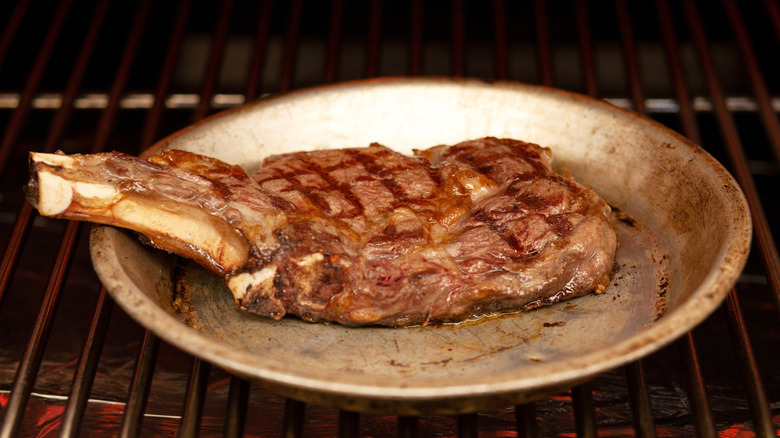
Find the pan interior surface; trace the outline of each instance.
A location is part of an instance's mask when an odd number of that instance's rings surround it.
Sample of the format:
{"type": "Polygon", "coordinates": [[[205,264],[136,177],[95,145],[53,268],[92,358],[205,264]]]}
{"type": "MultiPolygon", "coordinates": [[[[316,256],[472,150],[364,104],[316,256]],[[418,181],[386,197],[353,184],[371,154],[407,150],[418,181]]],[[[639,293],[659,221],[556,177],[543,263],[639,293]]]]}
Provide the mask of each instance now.
{"type": "Polygon", "coordinates": [[[613,208],[613,217],[621,236],[613,280],[602,295],[592,294],[539,309],[451,324],[395,329],[372,327],[350,328],[332,324],[311,324],[291,317],[276,322],[240,311],[222,280],[194,264],[143,246],[129,233],[106,227],[94,227],[91,246],[96,270],[112,296],[135,319],[173,345],[290,396],[349,409],[410,414],[469,411],[529,399],[648,354],[694,327],[720,304],[743,267],[750,244],[750,218],[738,186],[712,157],[661,125],[604,103],[561,91],[517,84],[445,79],[381,79],[304,90],[268,98],[217,115],[164,139],[152,149],[175,148],[209,155],[254,171],[265,156],[276,153],[327,148],[358,147],[377,142],[402,152],[488,136],[516,138],[552,148],[556,170],[572,173],[579,182],[592,186],[613,208]]]}

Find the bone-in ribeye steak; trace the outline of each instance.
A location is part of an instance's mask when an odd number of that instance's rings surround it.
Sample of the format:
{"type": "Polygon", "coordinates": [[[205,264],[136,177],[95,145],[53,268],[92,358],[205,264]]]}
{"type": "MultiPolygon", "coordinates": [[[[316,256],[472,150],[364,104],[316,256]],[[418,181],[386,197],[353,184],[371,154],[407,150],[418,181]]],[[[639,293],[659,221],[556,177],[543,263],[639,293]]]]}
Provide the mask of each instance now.
{"type": "Polygon", "coordinates": [[[90,155],[31,154],[31,178],[27,188],[28,199],[43,215],[109,224],[136,230],[153,246],[188,257],[224,277],[240,308],[276,319],[291,313],[309,321],[333,321],[348,325],[376,324],[398,326],[462,320],[474,315],[529,308],[604,289],[613,266],[618,235],[608,218],[609,207],[594,191],[550,170],[552,155],[547,148],[515,140],[486,138],[448,146],[439,146],[406,156],[376,144],[363,148],[300,152],[271,156],[251,178],[242,169],[208,157],[171,149],[145,160],[116,152],[90,155]]]}

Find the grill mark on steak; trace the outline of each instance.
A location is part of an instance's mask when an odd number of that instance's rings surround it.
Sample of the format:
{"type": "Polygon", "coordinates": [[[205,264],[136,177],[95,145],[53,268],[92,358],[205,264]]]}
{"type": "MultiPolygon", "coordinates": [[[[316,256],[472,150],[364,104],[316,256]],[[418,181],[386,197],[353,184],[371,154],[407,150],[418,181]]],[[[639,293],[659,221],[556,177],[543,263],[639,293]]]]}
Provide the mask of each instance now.
{"type": "MultiPolygon", "coordinates": [[[[311,172],[317,175],[328,184],[325,188],[324,186],[321,191],[316,191],[313,187],[301,184],[300,189],[303,193],[316,201],[326,213],[338,218],[345,219],[350,219],[358,216],[364,214],[362,206],[347,185],[340,183],[332,177],[330,173],[335,166],[328,167],[324,167],[314,159],[310,159],[308,155],[304,161],[311,172]],[[342,209],[334,215],[331,211],[335,202],[339,202],[343,200],[346,201],[347,205],[352,208],[346,208],[342,209]]],[[[349,166],[353,164],[348,161],[344,165],[349,166]]]]}
{"type": "MultiPolygon", "coordinates": [[[[286,166],[277,170],[274,174],[258,182],[265,183],[276,180],[281,180],[290,184],[280,191],[296,191],[306,198],[315,206],[331,217],[342,219],[352,219],[363,214],[362,206],[346,185],[342,184],[330,176],[329,169],[325,168],[315,159],[303,154],[290,156],[290,160],[298,161],[301,166],[286,166]]],[[[351,163],[345,163],[348,167],[351,163]]]]}
{"type": "MultiPolygon", "coordinates": [[[[432,188],[436,185],[430,176],[433,172],[429,169],[420,167],[416,159],[399,155],[379,145],[373,145],[368,148],[360,149],[352,148],[337,151],[345,158],[334,161],[332,156],[325,156],[306,152],[287,154],[271,163],[272,167],[255,179],[266,188],[269,183],[280,184],[284,181],[284,188],[269,187],[272,191],[287,192],[295,191],[308,199],[312,204],[330,217],[347,220],[389,211],[408,203],[423,204],[436,194],[434,190],[429,190],[426,195],[421,197],[409,192],[410,184],[404,184],[396,179],[415,175],[405,175],[424,169],[427,180],[421,183],[425,186],[432,188]],[[391,197],[378,205],[376,198],[362,199],[355,192],[376,192],[376,186],[371,186],[375,181],[387,189],[391,197]],[[326,185],[310,183],[314,174],[326,185]],[[359,174],[345,182],[343,178],[355,173],[359,174]],[[388,166],[384,161],[388,160],[395,165],[388,166]]],[[[359,230],[363,227],[361,223],[349,223],[359,230]]]]}
{"type": "Polygon", "coordinates": [[[552,155],[546,148],[514,140],[487,138],[414,152],[418,156],[409,158],[377,144],[366,148],[292,153],[268,157],[251,179],[238,167],[183,151],[165,151],[147,161],[117,153],[76,156],[31,154],[31,180],[27,187],[28,199],[43,215],[98,222],[130,228],[145,235],[149,244],[193,259],[224,277],[240,308],[277,319],[291,313],[309,321],[332,321],[350,325],[378,324],[392,326],[463,320],[477,313],[531,308],[590,292],[609,283],[618,237],[608,218],[609,207],[592,190],[550,170],[552,155]]]}
{"type": "Polygon", "coordinates": [[[273,195],[268,195],[268,199],[273,206],[278,209],[284,211],[288,211],[297,208],[296,204],[282,197],[273,195]]]}
{"type": "MultiPolygon", "coordinates": [[[[507,257],[520,259],[536,255],[538,252],[527,250],[523,242],[518,239],[509,229],[507,225],[483,213],[473,218],[481,223],[480,224],[485,226],[492,232],[508,244],[508,246],[516,251],[516,254],[506,254],[507,257]]],[[[478,227],[480,225],[476,225],[474,228],[478,227]]]]}
{"type": "Polygon", "coordinates": [[[572,226],[569,220],[569,214],[560,214],[556,215],[545,217],[545,221],[549,224],[554,232],[559,236],[564,236],[570,232],[572,228],[572,226]]]}
{"type": "MultiPolygon", "coordinates": [[[[409,193],[409,185],[405,185],[397,179],[405,173],[414,170],[420,169],[420,163],[410,157],[398,157],[397,154],[389,154],[390,151],[380,145],[374,144],[366,150],[349,149],[347,152],[356,162],[360,163],[367,172],[383,184],[393,195],[395,199],[391,208],[396,208],[404,203],[423,204],[436,194],[432,189],[427,196],[422,197],[409,193]],[[394,165],[390,165],[384,160],[388,160],[394,157],[396,162],[400,158],[405,162],[398,163],[394,165]],[[375,154],[365,153],[373,149],[379,152],[375,154]]],[[[428,180],[429,185],[434,186],[434,181],[428,180]]],[[[430,179],[430,173],[426,170],[425,175],[430,179]]]]}
{"type": "Polygon", "coordinates": [[[513,140],[499,139],[483,139],[456,145],[448,148],[444,157],[452,159],[466,164],[475,170],[503,183],[508,180],[515,180],[519,178],[533,178],[538,175],[547,173],[539,151],[530,144],[519,144],[513,140]],[[518,157],[518,151],[523,157],[518,157]],[[481,147],[474,148],[475,144],[481,147]]]}

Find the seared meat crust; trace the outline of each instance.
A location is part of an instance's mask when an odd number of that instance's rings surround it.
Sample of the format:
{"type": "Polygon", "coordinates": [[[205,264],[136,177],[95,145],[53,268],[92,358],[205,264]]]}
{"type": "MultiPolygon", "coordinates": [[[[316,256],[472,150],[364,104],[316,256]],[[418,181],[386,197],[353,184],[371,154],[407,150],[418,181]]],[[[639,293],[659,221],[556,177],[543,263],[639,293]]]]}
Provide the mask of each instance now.
{"type": "Polygon", "coordinates": [[[376,144],[361,148],[289,153],[269,157],[251,179],[238,167],[183,151],[165,151],[147,161],[117,154],[74,157],[79,166],[54,164],[33,158],[29,199],[45,214],[112,224],[141,231],[157,247],[188,256],[224,277],[240,308],[277,319],[291,313],[309,321],[333,321],[352,326],[375,324],[393,326],[424,324],[436,321],[458,321],[475,315],[535,307],[602,289],[608,282],[617,244],[617,233],[608,218],[609,207],[594,191],[550,170],[551,150],[533,144],[507,139],[485,138],[448,146],[439,146],[406,156],[376,144]],[[41,171],[70,182],[81,179],[89,165],[103,168],[86,173],[115,192],[104,201],[75,192],[69,206],[41,209],[38,189],[41,171]],[[147,217],[157,210],[192,215],[203,230],[193,233],[178,229],[176,224],[154,223],[123,215],[123,202],[146,205],[147,217]]]}

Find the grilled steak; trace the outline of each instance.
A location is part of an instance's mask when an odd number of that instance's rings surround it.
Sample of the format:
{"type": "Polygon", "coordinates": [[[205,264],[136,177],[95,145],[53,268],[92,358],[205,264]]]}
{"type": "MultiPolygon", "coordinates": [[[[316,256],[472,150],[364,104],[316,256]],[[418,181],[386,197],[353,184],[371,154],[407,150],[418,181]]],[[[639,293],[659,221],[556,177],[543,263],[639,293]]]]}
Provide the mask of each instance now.
{"type": "Polygon", "coordinates": [[[141,232],[152,245],[193,259],[224,277],[240,308],[277,319],[291,313],[309,321],[333,321],[348,325],[375,324],[397,326],[461,320],[474,315],[531,308],[605,288],[614,260],[618,237],[607,216],[610,208],[594,191],[550,170],[551,150],[536,145],[508,139],[485,138],[449,146],[439,146],[407,156],[375,144],[365,148],[311,151],[270,156],[251,178],[239,167],[183,151],[169,150],[145,160],[117,153],[78,156],[32,154],[28,199],[43,215],[111,224],[141,232]]]}

